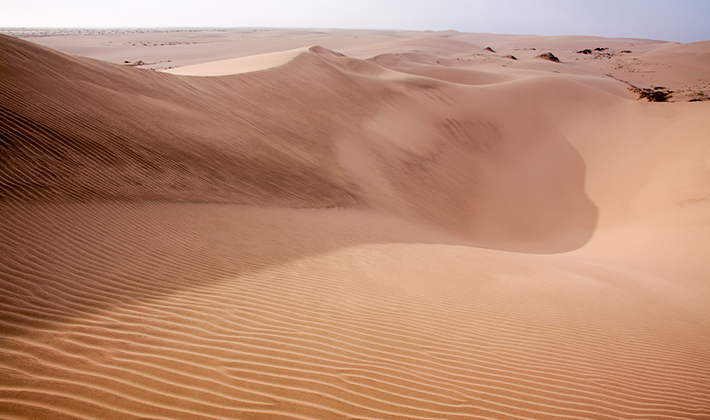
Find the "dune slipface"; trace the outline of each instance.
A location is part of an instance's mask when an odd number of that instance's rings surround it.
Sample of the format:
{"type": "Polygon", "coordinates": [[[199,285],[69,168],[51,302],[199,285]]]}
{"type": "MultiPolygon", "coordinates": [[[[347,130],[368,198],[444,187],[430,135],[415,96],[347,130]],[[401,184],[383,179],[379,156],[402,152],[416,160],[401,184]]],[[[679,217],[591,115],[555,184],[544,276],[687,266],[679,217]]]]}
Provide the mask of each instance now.
{"type": "MultiPolygon", "coordinates": [[[[576,61],[588,38],[514,38],[452,33],[358,33],[359,39],[335,30],[329,46],[318,46],[304,33],[301,46],[285,42],[277,67],[255,71],[258,58],[186,66],[169,74],[70,55],[8,36],[0,36],[0,410],[6,418],[454,418],[700,419],[710,417],[710,265],[706,255],[710,245],[710,109],[707,102],[641,103],[626,87],[641,85],[640,75],[601,77],[612,64],[598,52],[576,61]],[[555,51],[559,64],[536,59],[532,41],[555,51]],[[205,76],[204,69],[219,69],[219,76],[205,76]]],[[[710,48],[707,43],[679,46],[637,41],[658,64],[672,56],[684,63],[682,72],[656,75],[680,86],[694,81],[710,48]]],[[[629,47],[628,40],[604,40],[614,51],[629,47]]],[[[679,100],[699,96],[685,91],[679,100]]]]}

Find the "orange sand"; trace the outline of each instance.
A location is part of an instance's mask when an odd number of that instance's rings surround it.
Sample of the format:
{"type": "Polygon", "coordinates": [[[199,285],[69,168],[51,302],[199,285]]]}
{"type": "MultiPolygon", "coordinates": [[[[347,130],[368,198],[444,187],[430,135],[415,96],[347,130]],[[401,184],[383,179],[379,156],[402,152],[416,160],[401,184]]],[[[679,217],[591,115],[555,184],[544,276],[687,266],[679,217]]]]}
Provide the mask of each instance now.
{"type": "Polygon", "coordinates": [[[0,418],[408,419],[705,419],[710,411],[710,101],[688,102],[710,94],[710,42],[679,44],[645,40],[487,35],[446,32],[282,31],[114,32],[34,38],[30,40],[74,55],[0,35],[0,418]],[[675,91],[670,103],[639,102],[628,86],[663,86],[675,91]],[[597,47],[610,49],[585,56],[575,51],[597,47]],[[552,51],[560,64],[535,57],[552,51]],[[145,66],[119,65],[142,60],[145,66]]]}

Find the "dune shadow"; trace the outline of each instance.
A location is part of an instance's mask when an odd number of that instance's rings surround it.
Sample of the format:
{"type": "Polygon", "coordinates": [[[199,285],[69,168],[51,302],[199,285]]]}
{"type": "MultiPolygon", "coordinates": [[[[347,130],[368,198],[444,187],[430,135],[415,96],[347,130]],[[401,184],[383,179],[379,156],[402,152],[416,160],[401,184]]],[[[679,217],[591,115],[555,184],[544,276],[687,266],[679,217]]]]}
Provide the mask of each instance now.
{"type": "Polygon", "coordinates": [[[140,310],[142,302],[158,300],[187,290],[196,291],[227,279],[243,282],[252,274],[297,260],[363,244],[386,243],[467,243],[438,230],[374,212],[352,209],[305,209],[267,208],[220,204],[112,201],[85,203],[5,203],[0,206],[4,220],[0,230],[0,304],[3,308],[0,333],[5,336],[17,335],[39,328],[51,328],[78,318],[89,317],[113,307],[128,305],[140,310]]]}
{"type": "Polygon", "coordinates": [[[299,260],[363,245],[391,243],[438,244],[504,249],[476,242],[438,226],[362,209],[301,209],[252,207],[225,204],[144,202],[43,203],[3,203],[1,209],[5,219],[0,232],[0,299],[3,316],[0,322],[0,336],[23,335],[37,329],[57,328],[76,319],[84,319],[118,307],[128,306],[139,312],[146,302],[159,300],[187,291],[194,293],[223,281],[247,281],[258,273],[299,260]]]}

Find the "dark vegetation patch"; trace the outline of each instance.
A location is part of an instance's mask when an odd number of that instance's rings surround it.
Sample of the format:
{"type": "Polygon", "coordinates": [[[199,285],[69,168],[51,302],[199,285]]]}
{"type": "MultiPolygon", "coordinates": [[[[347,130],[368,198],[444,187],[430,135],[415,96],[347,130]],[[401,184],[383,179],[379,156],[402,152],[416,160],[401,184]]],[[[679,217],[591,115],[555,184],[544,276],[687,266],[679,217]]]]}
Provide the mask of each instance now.
{"type": "Polygon", "coordinates": [[[641,88],[636,86],[625,80],[620,79],[609,73],[604,75],[606,76],[626,84],[630,87],[627,89],[639,95],[639,99],[646,99],[650,102],[667,102],[672,96],[673,91],[670,90],[662,86],[653,86],[650,88],[641,88]]]}
{"type": "Polygon", "coordinates": [[[672,96],[673,91],[671,91],[664,87],[659,86],[659,87],[645,88],[641,88],[635,87],[630,89],[639,95],[639,99],[646,99],[650,102],[667,102],[672,96]]]}
{"type": "Polygon", "coordinates": [[[560,62],[559,58],[550,52],[546,52],[536,57],[539,58],[540,58],[555,62],[560,62]]]}

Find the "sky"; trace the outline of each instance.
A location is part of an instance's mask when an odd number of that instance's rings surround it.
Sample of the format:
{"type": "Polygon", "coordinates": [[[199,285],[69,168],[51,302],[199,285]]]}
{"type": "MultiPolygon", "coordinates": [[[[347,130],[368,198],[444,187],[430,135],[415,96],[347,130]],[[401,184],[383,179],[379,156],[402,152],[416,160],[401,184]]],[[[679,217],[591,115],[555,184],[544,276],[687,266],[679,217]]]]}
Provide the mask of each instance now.
{"type": "Polygon", "coordinates": [[[175,0],[0,0],[0,27],[123,28],[195,27],[322,28],[424,30],[457,30],[463,32],[550,35],[586,35],[659,39],[668,41],[687,42],[710,40],[710,0],[450,0],[175,0]]]}

